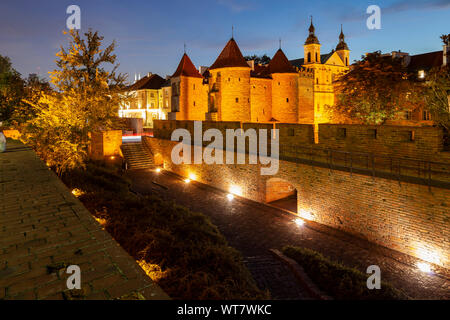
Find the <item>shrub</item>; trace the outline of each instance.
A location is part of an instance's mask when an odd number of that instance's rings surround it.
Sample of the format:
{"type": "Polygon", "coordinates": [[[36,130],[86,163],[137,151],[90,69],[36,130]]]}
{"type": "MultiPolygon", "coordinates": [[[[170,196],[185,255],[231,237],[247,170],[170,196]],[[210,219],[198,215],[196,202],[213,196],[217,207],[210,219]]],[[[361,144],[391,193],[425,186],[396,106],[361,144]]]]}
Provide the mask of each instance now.
{"type": "Polygon", "coordinates": [[[287,256],[293,259],[302,266],[313,282],[315,282],[320,289],[336,299],[343,300],[369,300],[373,299],[380,300],[401,300],[410,299],[407,295],[395,288],[387,282],[381,282],[381,290],[369,290],[367,287],[367,281],[368,275],[354,268],[350,268],[339,263],[332,261],[315,251],[305,248],[288,246],[283,249],[283,253],[287,256]]]}

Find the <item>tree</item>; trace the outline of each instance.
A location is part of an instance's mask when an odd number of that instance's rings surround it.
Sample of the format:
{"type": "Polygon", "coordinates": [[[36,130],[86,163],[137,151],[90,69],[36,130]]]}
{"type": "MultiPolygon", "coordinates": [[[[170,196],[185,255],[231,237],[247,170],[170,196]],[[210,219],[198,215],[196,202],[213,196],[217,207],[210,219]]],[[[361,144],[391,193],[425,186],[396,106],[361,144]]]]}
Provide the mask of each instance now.
{"type": "Polygon", "coordinates": [[[0,55],[0,121],[8,121],[11,117],[15,108],[20,105],[24,94],[24,82],[21,78],[20,74],[13,68],[9,58],[0,55]]]}
{"type": "Polygon", "coordinates": [[[22,125],[28,121],[36,117],[36,110],[33,106],[37,104],[44,93],[50,94],[53,90],[49,82],[45,79],[41,78],[35,74],[29,74],[28,78],[24,80],[24,88],[21,103],[18,103],[14,109],[10,121],[12,125],[21,131],[22,125]]]}
{"type": "Polygon", "coordinates": [[[57,90],[49,93],[43,93],[37,103],[30,102],[35,107],[36,117],[27,122],[23,138],[27,143],[31,144],[39,155],[60,174],[79,166],[83,167],[87,159],[91,132],[113,128],[116,122],[119,105],[126,102],[127,97],[121,93],[125,85],[126,76],[117,73],[116,55],[113,54],[115,42],[103,49],[102,42],[104,38],[91,30],[84,34],[85,38],[81,37],[78,31],[70,30],[69,35],[69,46],[67,50],[62,47],[57,54],[56,64],[58,68],[51,73],[51,81],[57,90]],[[109,70],[105,69],[105,65],[109,66],[109,70]]]}
{"type": "Polygon", "coordinates": [[[335,105],[329,107],[330,111],[338,117],[343,115],[351,119],[368,124],[380,124],[388,120],[394,119],[401,112],[414,109],[423,105],[423,99],[421,98],[422,88],[420,84],[408,80],[408,76],[407,71],[401,58],[383,57],[380,52],[374,52],[362,57],[362,60],[355,63],[352,67],[351,71],[340,77],[335,82],[336,100],[335,105]]]}
{"type": "MultiPolygon", "coordinates": [[[[444,128],[447,134],[445,144],[450,146],[450,140],[449,136],[450,128],[450,65],[448,65],[433,69],[429,72],[425,86],[425,97],[426,107],[431,113],[433,116],[433,121],[444,128]]],[[[450,38],[450,34],[441,36],[444,44],[449,45],[450,38]]]]}
{"type": "Polygon", "coordinates": [[[264,65],[268,64],[271,60],[271,58],[265,54],[262,56],[254,55],[250,56],[246,56],[243,58],[247,61],[254,60],[256,64],[260,64],[264,65]]]}

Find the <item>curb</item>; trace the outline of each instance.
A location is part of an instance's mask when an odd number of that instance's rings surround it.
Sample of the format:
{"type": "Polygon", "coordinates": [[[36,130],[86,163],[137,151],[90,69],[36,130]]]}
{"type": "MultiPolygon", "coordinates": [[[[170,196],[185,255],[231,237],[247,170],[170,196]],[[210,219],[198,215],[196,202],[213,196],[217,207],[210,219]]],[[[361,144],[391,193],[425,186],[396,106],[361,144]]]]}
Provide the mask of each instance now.
{"type": "Polygon", "coordinates": [[[333,300],[333,298],[323,293],[313,282],[309,277],[301,266],[294,260],[282,254],[279,250],[275,249],[268,250],[277,258],[289,266],[289,267],[294,274],[297,279],[300,283],[314,299],[321,300],[333,300]]]}

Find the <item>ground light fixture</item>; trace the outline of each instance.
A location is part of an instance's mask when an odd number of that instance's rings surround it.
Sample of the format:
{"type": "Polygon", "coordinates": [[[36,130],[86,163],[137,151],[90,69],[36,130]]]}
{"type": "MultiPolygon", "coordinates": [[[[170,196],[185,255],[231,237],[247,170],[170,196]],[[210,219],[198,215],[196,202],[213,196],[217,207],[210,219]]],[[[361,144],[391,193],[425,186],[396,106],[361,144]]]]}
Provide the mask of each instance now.
{"type": "Polygon", "coordinates": [[[417,265],[418,269],[423,272],[426,273],[430,273],[432,272],[431,267],[431,265],[427,263],[423,262],[418,262],[417,265]]]}
{"type": "Polygon", "coordinates": [[[191,179],[186,179],[183,181],[187,184],[189,184],[191,181],[191,179]]]}
{"type": "Polygon", "coordinates": [[[229,193],[234,195],[241,196],[242,196],[242,188],[238,187],[240,186],[232,185],[229,190],[229,193]]]}
{"type": "Polygon", "coordinates": [[[298,218],[294,220],[295,224],[300,227],[301,225],[302,227],[305,223],[306,222],[302,219],[298,218]]]}
{"type": "Polygon", "coordinates": [[[156,171],[158,173],[162,172],[161,171],[161,168],[157,168],[156,171]]]}
{"type": "Polygon", "coordinates": [[[227,195],[228,200],[231,201],[234,199],[234,195],[230,193],[227,195]]]}

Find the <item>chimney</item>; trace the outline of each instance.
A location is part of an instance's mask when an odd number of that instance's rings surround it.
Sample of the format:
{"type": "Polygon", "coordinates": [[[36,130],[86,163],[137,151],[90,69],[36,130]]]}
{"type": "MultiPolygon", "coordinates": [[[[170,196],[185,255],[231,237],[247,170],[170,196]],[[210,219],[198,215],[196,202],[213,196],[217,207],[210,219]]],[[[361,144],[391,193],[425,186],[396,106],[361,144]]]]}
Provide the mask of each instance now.
{"type": "Polygon", "coordinates": [[[204,73],[208,68],[207,66],[200,66],[199,68],[199,72],[202,76],[204,73]]]}
{"type": "Polygon", "coordinates": [[[251,60],[247,61],[247,63],[253,72],[255,69],[255,62],[254,60],[251,60]]]}

